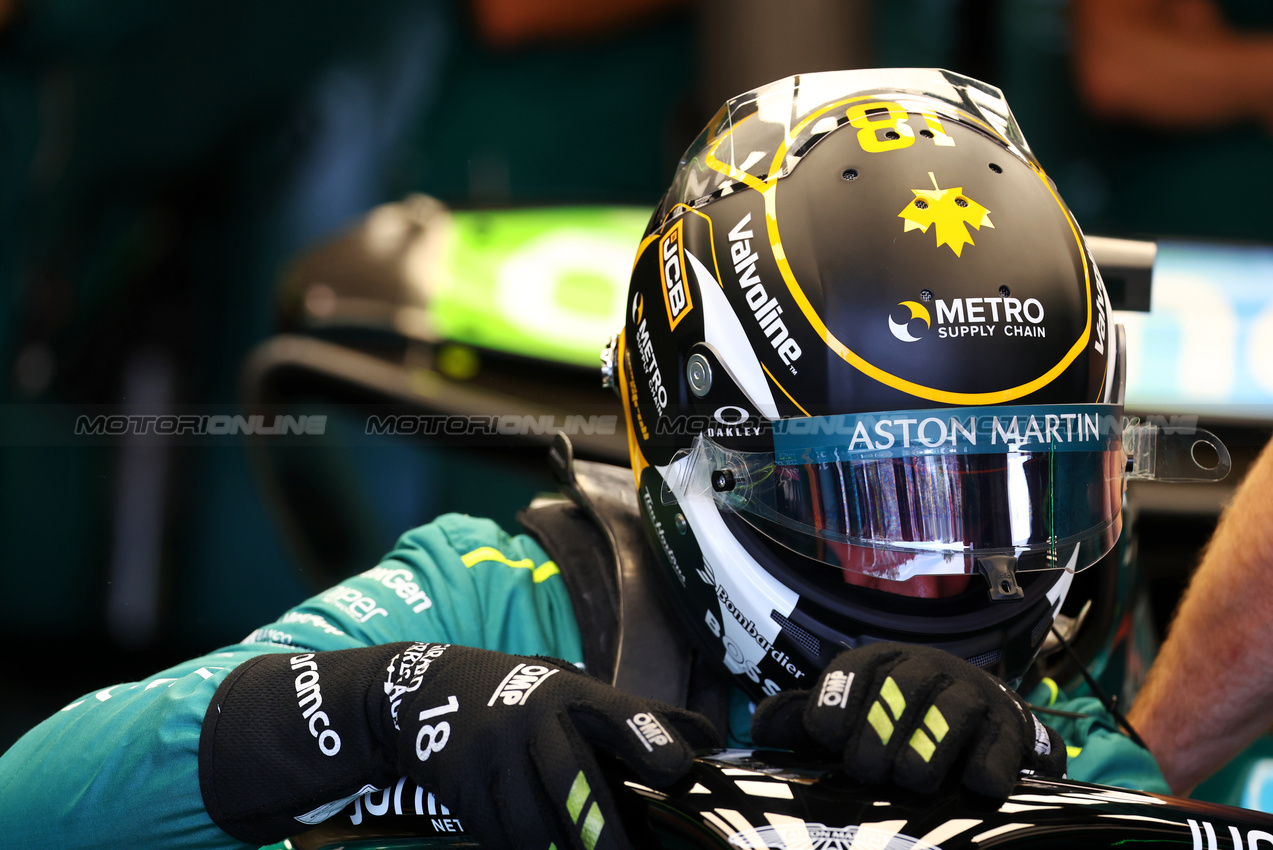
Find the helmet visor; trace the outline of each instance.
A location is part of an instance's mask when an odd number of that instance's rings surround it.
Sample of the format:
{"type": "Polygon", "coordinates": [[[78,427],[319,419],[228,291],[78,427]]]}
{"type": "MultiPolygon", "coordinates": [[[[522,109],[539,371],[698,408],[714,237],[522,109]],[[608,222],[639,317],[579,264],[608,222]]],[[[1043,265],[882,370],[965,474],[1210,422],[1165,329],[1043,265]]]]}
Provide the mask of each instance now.
{"type": "Polygon", "coordinates": [[[1083,405],[956,408],[787,419],[773,422],[774,452],[733,451],[700,434],[693,449],[674,462],[667,484],[678,498],[708,497],[768,537],[803,556],[840,568],[896,580],[925,575],[976,573],[978,557],[1013,555],[1017,571],[1058,568],[1077,570],[1093,564],[1112,547],[1120,532],[1123,484],[1129,465],[1121,409],[1116,405],[1083,405]]]}

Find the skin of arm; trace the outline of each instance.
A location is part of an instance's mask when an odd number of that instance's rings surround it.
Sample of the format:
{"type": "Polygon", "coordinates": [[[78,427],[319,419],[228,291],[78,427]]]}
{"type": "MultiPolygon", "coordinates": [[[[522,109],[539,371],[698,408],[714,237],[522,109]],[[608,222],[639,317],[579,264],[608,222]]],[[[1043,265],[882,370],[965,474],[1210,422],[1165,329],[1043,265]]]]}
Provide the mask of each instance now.
{"type": "Polygon", "coordinates": [[[486,43],[497,48],[514,48],[545,40],[582,40],[619,30],[665,10],[685,6],[685,0],[609,0],[599,3],[592,0],[537,0],[533,3],[522,0],[473,0],[471,7],[476,28],[486,43]]]}
{"type": "Polygon", "coordinates": [[[1145,685],[1129,712],[1129,719],[1153,752],[1174,792],[1183,795],[1222,766],[1266,729],[1273,718],[1273,672],[1267,649],[1273,642],[1273,495],[1273,446],[1271,442],[1255,461],[1227,507],[1182,600],[1145,685]]]}
{"type": "Polygon", "coordinates": [[[1273,34],[1237,32],[1224,21],[1212,0],[1072,0],[1073,64],[1079,90],[1087,106],[1099,117],[1175,129],[1214,127],[1245,120],[1256,120],[1273,129],[1273,34]]]}

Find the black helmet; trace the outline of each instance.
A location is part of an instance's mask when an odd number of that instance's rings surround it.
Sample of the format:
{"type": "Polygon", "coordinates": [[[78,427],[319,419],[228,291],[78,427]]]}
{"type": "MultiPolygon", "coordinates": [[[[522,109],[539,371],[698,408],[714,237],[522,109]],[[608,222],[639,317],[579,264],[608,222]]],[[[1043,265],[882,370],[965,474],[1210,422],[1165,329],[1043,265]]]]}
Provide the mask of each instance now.
{"type": "Polygon", "coordinates": [[[730,100],[689,149],[647,229],[634,264],[625,330],[608,351],[613,382],[624,401],[632,462],[648,531],[687,627],[753,697],[808,685],[835,653],[867,641],[894,640],[938,646],[1015,681],[1027,670],[1077,571],[1096,563],[1118,539],[1127,455],[1123,444],[1121,347],[1103,284],[1077,224],[1030,151],[998,89],[940,70],[865,70],[793,76],[730,100]],[[911,598],[867,587],[854,574],[889,580],[942,575],[975,576],[964,591],[944,598],[911,598]]]}

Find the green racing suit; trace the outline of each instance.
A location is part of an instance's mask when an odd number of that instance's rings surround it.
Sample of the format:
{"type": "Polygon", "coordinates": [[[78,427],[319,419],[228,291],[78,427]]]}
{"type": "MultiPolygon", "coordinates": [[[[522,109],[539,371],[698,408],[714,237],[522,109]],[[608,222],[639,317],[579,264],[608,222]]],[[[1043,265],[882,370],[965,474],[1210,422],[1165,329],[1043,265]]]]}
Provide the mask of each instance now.
{"type": "MultiPolygon", "coordinates": [[[[74,701],[24,735],[0,759],[0,833],[22,846],[101,847],[121,844],[175,848],[244,847],[215,825],[204,808],[198,773],[199,738],[206,710],[217,687],[237,665],[261,653],[335,650],[398,641],[443,642],[519,654],[543,654],[582,664],[583,648],[572,605],[558,567],[532,537],[506,534],[492,521],[450,513],[405,534],[380,564],[306,601],[241,641],[138,681],[101,688],[74,701]]],[[[1152,756],[1119,732],[1112,717],[1093,699],[1067,700],[1047,680],[1026,697],[1033,703],[1084,715],[1083,719],[1048,713],[1042,719],[1066,738],[1071,779],[1170,794],[1152,756]]],[[[730,713],[730,744],[747,745],[751,706],[738,691],[730,713]]]]}

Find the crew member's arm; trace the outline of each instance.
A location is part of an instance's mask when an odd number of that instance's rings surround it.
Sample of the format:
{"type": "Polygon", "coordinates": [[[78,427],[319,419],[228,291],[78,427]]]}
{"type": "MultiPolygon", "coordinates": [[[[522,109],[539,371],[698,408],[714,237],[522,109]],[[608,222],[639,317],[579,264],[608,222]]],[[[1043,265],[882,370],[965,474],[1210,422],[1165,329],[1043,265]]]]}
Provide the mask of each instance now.
{"type": "Polygon", "coordinates": [[[1101,116],[1170,128],[1212,127],[1243,120],[1257,120],[1273,128],[1273,33],[1240,33],[1223,20],[1213,0],[1072,0],[1073,58],[1078,88],[1090,110],[1101,116]]]}
{"type": "Polygon", "coordinates": [[[1267,653],[1273,639],[1273,442],[1260,455],[1228,505],[1183,598],[1146,683],[1129,712],[1129,719],[1155,755],[1174,792],[1184,794],[1225,764],[1273,722],[1273,670],[1267,653]]]}
{"type": "Polygon", "coordinates": [[[635,25],[648,18],[668,10],[688,5],[686,0],[609,0],[601,4],[590,0],[540,0],[530,3],[519,0],[471,0],[474,23],[478,32],[486,43],[498,48],[513,48],[544,41],[585,41],[635,25]]]}

